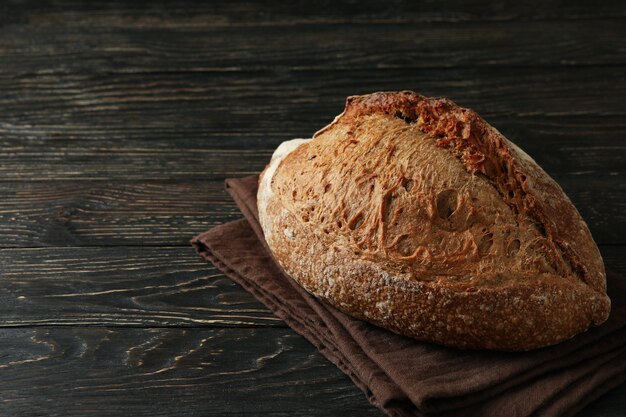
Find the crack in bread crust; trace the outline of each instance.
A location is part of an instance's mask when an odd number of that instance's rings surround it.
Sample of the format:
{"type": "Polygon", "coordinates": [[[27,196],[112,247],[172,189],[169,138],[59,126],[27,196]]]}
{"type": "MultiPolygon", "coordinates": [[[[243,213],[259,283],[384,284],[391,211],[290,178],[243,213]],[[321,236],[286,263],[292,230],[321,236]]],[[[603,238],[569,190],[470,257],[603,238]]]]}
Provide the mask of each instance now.
{"type": "Polygon", "coordinates": [[[331,124],[315,134],[312,141],[292,151],[276,169],[267,206],[261,215],[268,244],[282,268],[309,291],[352,315],[408,336],[453,346],[519,350],[554,344],[607,319],[610,308],[602,261],[585,223],[561,189],[534,161],[471,110],[460,108],[447,99],[431,99],[407,91],[350,97],[344,111],[331,124]]]}
{"type": "Polygon", "coordinates": [[[518,212],[520,217],[529,216],[545,234],[550,245],[559,250],[578,276],[596,290],[605,291],[606,274],[599,252],[582,218],[558,184],[543,171],[533,159],[507,139],[472,110],[462,108],[446,98],[431,99],[410,91],[401,92],[384,92],[348,98],[345,111],[328,126],[316,133],[315,137],[330,129],[338,122],[349,124],[354,123],[362,116],[374,114],[384,114],[401,119],[409,123],[417,123],[419,129],[437,139],[438,145],[450,150],[463,162],[469,172],[479,172],[489,178],[499,190],[504,200],[518,212]],[[582,263],[580,253],[590,253],[589,258],[595,258],[595,262],[582,263]],[[549,205],[552,196],[557,204],[549,205]],[[529,175],[534,180],[532,184],[528,182],[529,175]],[[497,181],[506,176],[507,182],[497,181]],[[540,193],[545,194],[537,198],[540,193]]]}

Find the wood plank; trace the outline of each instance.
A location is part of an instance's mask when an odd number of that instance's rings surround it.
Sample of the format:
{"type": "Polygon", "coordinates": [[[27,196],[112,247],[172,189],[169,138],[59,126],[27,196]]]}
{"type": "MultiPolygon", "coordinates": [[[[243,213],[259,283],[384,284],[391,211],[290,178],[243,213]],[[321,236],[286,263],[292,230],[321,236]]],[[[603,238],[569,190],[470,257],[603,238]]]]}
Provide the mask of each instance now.
{"type": "Polygon", "coordinates": [[[125,247],[14,249],[0,250],[0,275],[2,282],[0,290],[0,326],[79,325],[144,326],[170,327],[193,326],[284,326],[284,324],[251,296],[202,259],[189,246],[182,248],[156,247],[125,247]]]}
{"type": "MultiPolygon", "coordinates": [[[[305,340],[288,329],[157,329],[51,328],[1,329],[0,346],[3,352],[0,362],[2,370],[0,412],[4,415],[93,416],[160,416],[179,415],[183,409],[185,416],[261,415],[275,417],[298,416],[383,416],[381,412],[367,403],[364,396],[345,375],[323,357],[305,340]]],[[[580,413],[579,417],[619,417],[626,412],[626,384],[594,402],[580,413]]]]}
{"type": "Polygon", "coordinates": [[[0,247],[67,245],[83,246],[88,245],[141,245],[145,246],[178,245],[188,246],[192,237],[212,226],[243,217],[241,213],[224,189],[223,181],[157,182],[62,181],[58,182],[0,182],[0,193],[3,197],[0,201],[0,247]]]}
{"type": "Polygon", "coordinates": [[[402,23],[533,20],[575,20],[605,18],[626,18],[626,11],[622,2],[618,0],[608,0],[589,6],[588,2],[569,1],[564,3],[544,2],[541,7],[523,2],[504,4],[498,1],[468,0],[448,0],[443,8],[438,0],[426,0],[418,2],[406,2],[401,0],[345,2],[339,3],[329,0],[319,0],[314,4],[306,1],[280,2],[247,0],[199,2],[192,0],[179,0],[173,7],[171,2],[161,0],[111,1],[104,3],[88,3],[78,0],[33,0],[26,2],[10,2],[0,6],[0,22],[45,25],[62,24],[66,26],[100,25],[110,27],[128,26],[153,27],[157,25],[170,28],[208,26],[214,27],[227,26],[256,26],[346,23],[402,23]]]}
{"type": "MultiPolygon", "coordinates": [[[[258,173],[263,169],[280,142],[289,138],[309,136],[295,133],[287,137],[274,138],[254,137],[231,137],[181,138],[168,140],[166,136],[152,140],[130,138],[124,141],[120,138],[98,139],[99,132],[86,132],[87,139],[45,138],[41,139],[17,138],[0,140],[0,170],[2,181],[87,180],[121,180],[200,181],[221,180],[228,177],[258,173]]],[[[556,124],[559,130],[543,130],[545,118],[531,118],[523,120],[497,119],[491,123],[534,158],[549,173],[561,181],[569,176],[594,178],[613,177],[618,183],[626,167],[624,144],[618,140],[626,128],[611,120],[599,119],[587,126],[561,119],[556,124]]],[[[150,130],[140,134],[149,136],[150,130]]]]}
{"type": "Polygon", "coordinates": [[[474,69],[454,70],[363,70],[322,72],[294,71],[283,72],[263,71],[243,74],[222,73],[200,74],[137,74],[0,77],[0,108],[3,114],[0,129],[3,144],[15,139],[29,139],[31,146],[46,141],[77,139],[105,140],[122,139],[192,139],[199,145],[214,137],[220,140],[220,146],[233,146],[232,141],[238,137],[289,138],[295,135],[310,135],[328,123],[342,111],[347,96],[380,91],[411,89],[430,96],[448,96],[462,106],[473,108],[489,121],[521,119],[517,125],[522,127],[528,118],[542,117],[537,127],[559,132],[562,125],[573,124],[592,134],[595,129],[623,132],[625,111],[621,98],[626,92],[626,83],[622,68],[598,68],[555,69],[549,72],[539,69],[514,69],[499,71],[474,69]],[[598,116],[609,117],[599,121],[598,116]]]}
{"type": "Polygon", "coordinates": [[[539,21],[399,23],[394,22],[376,24],[344,22],[328,24],[300,24],[295,31],[293,24],[274,26],[213,26],[205,20],[190,26],[186,19],[177,27],[168,27],[159,19],[139,21],[126,17],[119,19],[123,24],[111,24],[110,20],[98,21],[99,16],[86,13],[79,16],[38,17],[33,23],[13,24],[10,30],[0,35],[0,74],[52,74],[190,72],[224,71],[239,73],[253,69],[343,70],[394,68],[524,67],[551,66],[571,67],[595,65],[624,65],[624,20],[618,19],[563,21],[539,21]],[[90,16],[83,22],[83,15],[90,16]]]}
{"type": "Polygon", "coordinates": [[[54,245],[183,245],[187,246],[191,237],[211,226],[241,217],[240,213],[228,195],[224,192],[222,182],[198,182],[187,183],[142,183],[87,182],[31,183],[0,183],[0,194],[4,196],[0,204],[0,246],[8,247],[54,245]]]}
{"type": "Polygon", "coordinates": [[[28,328],[0,330],[0,365],[2,369],[0,411],[1,415],[94,416],[169,416],[173,415],[198,416],[248,415],[291,416],[356,415],[377,416],[383,415],[367,402],[364,396],[341,371],[325,359],[305,340],[288,329],[123,329],[98,328],[28,328]]]}
{"type": "MultiPolygon", "coordinates": [[[[35,115],[29,110],[17,113],[13,107],[16,102],[5,102],[2,107],[12,118],[11,122],[0,121],[0,150],[9,152],[7,148],[24,146],[43,147],[57,144],[63,145],[72,140],[100,142],[104,147],[115,147],[121,142],[135,143],[142,146],[165,147],[167,143],[191,147],[218,147],[225,150],[236,149],[274,149],[282,141],[297,137],[310,137],[314,132],[327,124],[342,111],[346,97],[335,94],[331,97],[319,97],[317,106],[297,103],[297,98],[275,97],[276,107],[268,108],[268,103],[262,104],[252,103],[248,106],[247,115],[243,115],[243,102],[223,103],[221,110],[210,110],[215,104],[204,102],[191,103],[180,100],[173,105],[185,108],[178,118],[167,117],[166,110],[155,106],[138,110],[138,104],[124,106],[117,120],[110,114],[102,112],[103,108],[92,110],[91,126],[78,115],[65,114],[63,124],[59,124],[42,113],[35,115]],[[195,106],[205,105],[205,112],[224,112],[222,116],[203,117],[195,106]],[[121,120],[128,111],[134,114],[134,120],[121,120]],[[27,119],[40,119],[31,125],[27,119]],[[285,105],[281,112],[277,105],[285,105]]],[[[471,97],[466,93],[455,100],[461,105],[473,108],[490,123],[511,139],[527,147],[532,147],[534,143],[550,143],[557,138],[565,143],[580,146],[604,140],[617,141],[626,129],[623,115],[589,114],[560,115],[555,112],[548,115],[540,113],[526,113],[519,103],[503,103],[493,98],[480,102],[480,97],[471,97]],[[503,109],[509,114],[493,114],[503,109]]],[[[79,106],[68,105],[69,111],[80,111],[79,106]]],[[[361,89],[363,93],[375,91],[376,85],[370,90],[361,89]]],[[[306,97],[306,101],[316,102],[314,97],[306,97]]],[[[564,109],[571,110],[571,106],[562,103],[564,109]]],[[[310,96],[313,92],[307,92],[302,95],[310,96]]],[[[432,92],[436,96],[443,95],[432,92]]]]}
{"type": "Polygon", "coordinates": [[[170,74],[155,74],[151,80],[134,75],[103,77],[49,77],[41,76],[13,79],[0,76],[0,107],[4,112],[0,127],[0,174],[2,179],[163,179],[216,178],[258,172],[266,163],[273,149],[280,140],[296,136],[309,136],[340,112],[347,94],[369,91],[398,89],[420,84],[425,94],[439,95],[444,92],[462,105],[472,107],[535,157],[545,157],[546,169],[554,174],[593,171],[599,168],[604,172],[624,172],[624,145],[617,140],[624,131],[622,96],[626,93],[626,82],[620,69],[585,68],[554,73],[547,79],[544,71],[511,71],[487,74],[475,70],[449,71],[445,82],[443,71],[424,71],[413,74],[410,82],[403,80],[401,71],[387,71],[390,77],[377,78],[377,72],[346,73],[291,73],[283,79],[267,72],[242,82],[239,76],[198,74],[183,80],[170,74]],[[599,79],[592,89],[589,78],[599,79]],[[588,147],[589,140],[594,140],[594,147],[588,147]]]}
{"type": "MultiPolygon", "coordinates": [[[[191,247],[97,247],[93,248],[72,247],[68,248],[46,248],[0,249],[0,327],[47,326],[54,325],[71,326],[158,327],[238,327],[261,326],[285,327],[283,323],[237,285],[233,283],[209,264],[198,257],[191,247]]],[[[608,269],[626,275],[626,246],[602,246],[601,251],[608,269]]]]}
{"type": "MultiPolygon", "coordinates": [[[[242,217],[241,212],[224,190],[222,181],[72,181],[0,182],[0,247],[129,245],[158,246],[186,246],[192,236],[215,225],[242,217]]],[[[620,176],[600,176],[595,173],[556,177],[588,224],[596,241],[602,244],[626,244],[626,203],[622,196],[626,194],[626,185],[620,176]]]]}
{"type": "MultiPolygon", "coordinates": [[[[249,124],[238,121],[208,123],[200,120],[196,125],[178,126],[177,122],[165,123],[161,126],[132,126],[125,132],[121,126],[109,125],[87,127],[71,121],[66,125],[32,125],[0,124],[0,158],[14,160],[31,155],[42,157],[48,148],[57,153],[56,164],[62,163],[85,147],[112,154],[141,150],[152,153],[149,157],[155,157],[159,152],[168,154],[172,162],[181,151],[189,154],[206,153],[198,158],[210,158],[213,151],[223,154],[238,154],[244,161],[247,154],[256,153],[263,158],[271,156],[271,152],[283,141],[298,137],[310,137],[318,129],[329,123],[331,115],[341,113],[341,107],[331,108],[320,110],[313,120],[295,121],[294,110],[286,111],[281,118],[293,120],[277,120],[273,126],[259,116],[252,117],[249,124]],[[218,125],[231,122],[232,127],[218,125]]],[[[607,117],[589,116],[562,116],[548,117],[540,115],[518,117],[484,116],[487,121],[543,164],[550,170],[563,173],[590,170],[583,165],[591,162],[593,170],[600,168],[606,173],[622,171],[624,164],[621,137],[626,131],[622,116],[607,117]],[[563,152],[572,154],[572,158],[564,157],[563,152]]],[[[36,174],[33,179],[46,179],[36,174]]],[[[148,119],[151,112],[141,117],[148,119]]],[[[182,164],[188,164],[187,160],[182,160],[182,164]]],[[[254,167],[264,167],[263,163],[254,167]]]]}

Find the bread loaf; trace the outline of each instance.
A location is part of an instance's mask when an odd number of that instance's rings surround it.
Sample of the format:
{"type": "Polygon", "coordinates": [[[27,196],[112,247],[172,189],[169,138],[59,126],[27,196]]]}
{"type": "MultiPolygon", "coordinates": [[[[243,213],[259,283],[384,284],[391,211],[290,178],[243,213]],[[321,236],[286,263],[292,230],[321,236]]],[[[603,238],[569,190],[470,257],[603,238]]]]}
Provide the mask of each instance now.
{"type": "Polygon", "coordinates": [[[286,142],[277,149],[270,163],[261,176],[258,194],[259,217],[268,246],[284,271],[311,293],[348,314],[415,339],[463,348],[481,348],[516,351],[537,348],[561,342],[607,319],[610,307],[602,258],[585,223],[562,189],[535,161],[476,114],[446,99],[428,98],[407,90],[349,97],[344,112],[310,139],[286,142]]]}

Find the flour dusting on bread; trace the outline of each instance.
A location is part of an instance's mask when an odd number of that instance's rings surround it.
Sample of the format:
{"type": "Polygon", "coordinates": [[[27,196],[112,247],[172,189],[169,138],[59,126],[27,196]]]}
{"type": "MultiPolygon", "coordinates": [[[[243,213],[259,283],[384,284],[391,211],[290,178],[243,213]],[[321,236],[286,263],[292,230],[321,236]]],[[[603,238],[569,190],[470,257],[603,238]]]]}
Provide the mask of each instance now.
{"type": "MultiPolygon", "coordinates": [[[[259,212],[259,216],[260,222],[265,234],[266,239],[269,239],[272,232],[271,223],[265,222],[267,205],[273,194],[271,185],[275,172],[282,161],[292,152],[302,145],[311,141],[311,139],[306,139],[298,138],[282,142],[273,153],[270,163],[263,172],[261,177],[257,195],[257,204],[259,212]]],[[[287,237],[293,238],[293,236],[289,236],[289,232],[285,232],[287,237]]]]}

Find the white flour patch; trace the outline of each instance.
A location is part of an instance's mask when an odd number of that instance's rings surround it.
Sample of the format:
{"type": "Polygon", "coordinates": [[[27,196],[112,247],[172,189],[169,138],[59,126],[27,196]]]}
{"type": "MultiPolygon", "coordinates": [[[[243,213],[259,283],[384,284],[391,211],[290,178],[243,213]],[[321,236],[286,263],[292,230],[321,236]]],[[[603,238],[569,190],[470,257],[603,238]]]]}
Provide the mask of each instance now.
{"type": "Polygon", "coordinates": [[[272,192],[271,185],[273,177],[279,165],[287,156],[301,145],[310,141],[312,139],[293,139],[282,143],[278,146],[273,155],[269,164],[262,175],[257,194],[257,205],[259,213],[259,217],[260,223],[265,235],[266,240],[269,241],[271,234],[271,222],[266,222],[267,217],[266,212],[268,204],[272,196],[272,192]]]}

